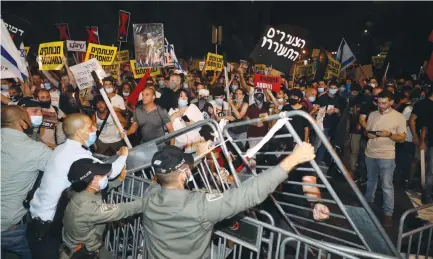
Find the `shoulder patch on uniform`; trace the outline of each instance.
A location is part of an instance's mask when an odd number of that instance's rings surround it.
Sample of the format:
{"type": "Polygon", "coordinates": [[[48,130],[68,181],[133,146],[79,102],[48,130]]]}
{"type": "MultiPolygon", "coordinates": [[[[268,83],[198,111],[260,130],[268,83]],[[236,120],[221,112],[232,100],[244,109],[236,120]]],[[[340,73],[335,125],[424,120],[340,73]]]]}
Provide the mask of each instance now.
{"type": "Polygon", "coordinates": [[[223,194],[219,193],[207,193],[206,196],[207,200],[210,202],[218,200],[222,198],[223,196],[223,194]]]}
{"type": "Polygon", "coordinates": [[[110,212],[118,209],[118,205],[114,204],[102,204],[101,207],[101,212],[104,213],[110,212]]]}

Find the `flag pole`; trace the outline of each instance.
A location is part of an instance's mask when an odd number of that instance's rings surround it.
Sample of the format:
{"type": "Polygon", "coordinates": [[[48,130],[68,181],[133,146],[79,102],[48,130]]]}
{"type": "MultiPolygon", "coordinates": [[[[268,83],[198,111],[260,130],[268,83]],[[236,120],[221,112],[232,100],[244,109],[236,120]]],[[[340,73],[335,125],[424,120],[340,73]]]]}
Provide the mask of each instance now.
{"type": "Polygon", "coordinates": [[[388,62],[385,73],[382,79],[382,86],[386,85],[385,84],[385,82],[387,74],[390,64],[389,62],[388,62]]]}

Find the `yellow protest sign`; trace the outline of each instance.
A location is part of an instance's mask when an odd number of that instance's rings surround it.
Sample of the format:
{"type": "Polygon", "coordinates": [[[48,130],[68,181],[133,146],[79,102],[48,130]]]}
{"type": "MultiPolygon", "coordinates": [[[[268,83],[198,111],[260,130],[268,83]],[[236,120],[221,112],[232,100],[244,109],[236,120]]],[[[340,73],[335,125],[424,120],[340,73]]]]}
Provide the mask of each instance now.
{"type": "Polygon", "coordinates": [[[115,60],[117,51],[117,47],[114,47],[102,45],[97,44],[89,43],[86,54],[85,59],[85,61],[94,58],[102,65],[111,65],[115,60]]]}
{"type": "Polygon", "coordinates": [[[372,62],[373,66],[377,69],[381,69],[383,66],[386,56],[387,55],[381,55],[379,56],[372,56],[372,62]]]}
{"type": "Polygon", "coordinates": [[[137,68],[136,65],[136,61],[134,60],[130,60],[130,64],[133,75],[135,79],[138,79],[143,77],[146,73],[148,69],[151,69],[150,74],[150,76],[156,76],[161,74],[161,72],[160,68],[156,67],[151,67],[153,68],[147,67],[141,67],[137,68]]]}
{"type": "Polygon", "coordinates": [[[30,48],[30,46],[25,46],[24,48],[25,56],[27,56],[29,52],[30,48]]]}
{"type": "Polygon", "coordinates": [[[39,46],[38,56],[37,61],[39,65],[39,69],[42,70],[59,70],[63,67],[63,63],[62,58],[64,55],[63,49],[64,43],[63,41],[59,41],[57,42],[41,43],[39,46]]]}
{"type": "Polygon", "coordinates": [[[129,51],[127,50],[121,50],[123,51],[118,51],[117,56],[116,62],[122,63],[126,63],[129,62],[129,51]]]}
{"type": "Polygon", "coordinates": [[[223,56],[212,53],[209,52],[207,56],[206,65],[207,70],[222,71],[224,66],[223,61],[223,56]]]}
{"type": "Polygon", "coordinates": [[[325,75],[325,78],[328,79],[332,76],[338,77],[340,73],[341,67],[341,63],[340,63],[331,57],[328,57],[328,62],[325,75]]]}
{"type": "Polygon", "coordinates": [[[103,65],[102,67],[104,70],[109,69],[112,77],[117,79],[118,77],[118,73],[117,75],[118,69],[119,66],[120,68],[120,63],[116,62],[112,63],[114,64],[108,65],[103,65]]]}
{"type": "Polygon", "coordinates": [[[312,75],[314,75],[313,64],[308,64],[310,65],[304,65],[296,66],[295,78],[296,80],[304,76],[309,77],[312,75]]]}
{"type": "Polygon", "coordinates": [[[255,67],[255,71],[256,73],[265,74],[266,66],[265,64],[256,64],[255,67]]]}

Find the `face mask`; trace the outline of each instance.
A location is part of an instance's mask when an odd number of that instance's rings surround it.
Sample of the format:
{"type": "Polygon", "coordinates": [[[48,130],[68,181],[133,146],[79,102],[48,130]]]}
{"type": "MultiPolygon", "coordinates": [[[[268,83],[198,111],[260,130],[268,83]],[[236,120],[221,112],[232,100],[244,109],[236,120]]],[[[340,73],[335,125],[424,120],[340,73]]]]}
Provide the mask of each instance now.
{"type": "Polygon", "coordinates": [[[312,96],[311,95],[308,99],[312,104],[316,99],[316,97],[312,96]]]}
{"type": "Polygon", "coordinates": [[[123,92],[123,96],[127,97],[131,94],[129,92],[123,92]]]}
{"type": "Polygon", "coordinates": [[[277,99],[279,103],[279,104],[283,104],[284,103],[284,99],[283,98],[279,98],[277,99]]]}
{"type": "Polygon", "coordinates": [[[164,81],[159,81],[158,84],[160,88],[164,88],[165,86],[165,85],[164,81]]]}
{"type": "Polygon", "coordinates": [[[28,124],[24,119],[23,121],[27,124],[27,128],[25,130],[22,126],[21,128],[22,128],[24,133],[29,136],[32,136],[33,132],[33,127],[28,124]]]}
{"type": "Polygon", "coordinates": [[[342,88],[339,88],[339,90],[341,93],[345,92],[346,89],[344,87],[340,87],[342,88]]]}
{"type": "Polygon", "coordinates": [[[291,105],[295,105],[295,104],[299,103],[299,100],[297,99],[291,98],[290,97],[289,102],[291,105]]]}
{"type": "Polygon", "coordinates": [[[41,116],[30,116],[31,120],[32,126],[37,128],[38,127],[42,124],[43,118],[43,116],[39,115],[41,116]]]}
{"type": "Polygon", "coordinates": [[[180,99],[179,98],[178,103],[179,108],[182,108],[188,105],[188,101],[186,100],[180,99]]]}
{"type": "Polygon", "coordinates": [[[99,180],[98,185],[99,185],[99,189],[98,190],[94,188],[90,187],[96,191],[100,191],[105,189],[107,187],[108,183],[108,177],[104,176],[106,177],[103,177],[103,178],[99,180]]]}
{"type": "Polygon", "coordinates": [[[1,89],[6,91],[10,88],[9,87],[8,85],[1,85],[1,89]]]}
{"type": "Polygon", "coordinates": [[[372,83],[368,84],[374,88],[376,87],[376,84],[372,83]]]}
{"type": "Polygon", "coordinates": [[[329,94],[334,95],[337,93],[337,89],[329,89],[329,94]]]}
{"type": "Polygon", "coordinates": [[[105,90],[107,94],[113,93],[114,89],[112,88],[108,88],[106,89],[105,90]]]}
{"type": "Polygon", "coordinates": [[[44,83],[44,87],[46,90],[50,90],[52,87],[50,83],[44,83]]]}
{"type": "Polygon", "coordinates": [[[324,88],[318,88],[318,92],[321,93],[325,92],[324,91],[324,88]]]}
{"type": "Polygon", "coordinates": [[[305,97],[305,91],[302,91],[303,96],[305,97]]]}
{"type": "Polygon", "coordinates": [[[215,100],[217,104],[221,106],[222,104],[223,106],[223,98],[218,98],[215,100]]]}
{"type": "Polygon", "coordinates": [[[84,144],[88,147],[92,146],[95,142],[97,137],[96,134],[96,132],[91,132],[93,133],[87,133],[89,136],[88,140],[84,140],[80,135],[79,137],[86,143],[84,144]]]}
{"type": "Polygon", "coordinates": [[[39,101],[41,108],[43,108],[47,109],[51,107],[51,99],[50,101],[40,102],[39,101]]]}
{"type": "Polygon", "coordinates": [[[234,91],[236,90],[240,87],[238,85],[232,85],[231,87],[233,92],[234,91]]]}

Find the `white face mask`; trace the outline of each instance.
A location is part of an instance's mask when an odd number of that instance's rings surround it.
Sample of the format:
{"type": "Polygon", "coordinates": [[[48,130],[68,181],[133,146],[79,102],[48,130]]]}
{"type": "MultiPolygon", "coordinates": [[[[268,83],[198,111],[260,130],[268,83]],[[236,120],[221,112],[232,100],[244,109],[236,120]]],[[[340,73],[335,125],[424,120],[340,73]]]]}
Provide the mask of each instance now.
{"type": "Polygon", "coordinates": [[[43,116],[39,115],[33,115],[31,116],[30,117],[32,126],[36,128],[40,126],[41,125],[43,120],[43,116]]]}
{"type": "Polygon", "coordinates": [[[279,103],[279,104],[283,104],[284,103],[284,99],[283,98],[279,98],[277,99],[279,103]]]}
{"type": "Polygon", "coordinates": [[[129,92],[123,92],[123,96],[127,97],[131,94],[129,92]]]}
{"type": "Polygon", "coordinates": [[[180,108],[182,108],[188,105],[188,100],[179,99],[178,102],[179,109],[180,108]]]}
{"type": "Polygon", "coordinates": [[[106,88],[105,90],[107,94],[113,93],[114,89],[115,88],[109,87],[111,88],[106,88]]]}
{"type": "Polygon", "coordinates": [[[319,93],[323,93],[324,92],[324,88],[320,88],[319,86],[318,91],[319,93]]]}
{"type": "Polygon", "coordinates": [[[311,96],[309,97],[308,98],[311,103],[313,103],[316,99],[316,97],[312,96],[311,96]]]}

